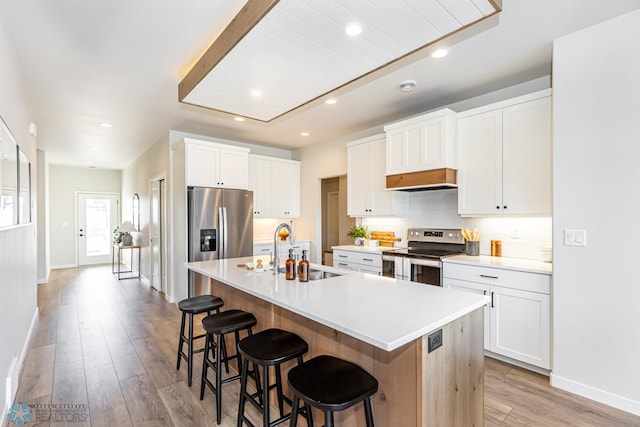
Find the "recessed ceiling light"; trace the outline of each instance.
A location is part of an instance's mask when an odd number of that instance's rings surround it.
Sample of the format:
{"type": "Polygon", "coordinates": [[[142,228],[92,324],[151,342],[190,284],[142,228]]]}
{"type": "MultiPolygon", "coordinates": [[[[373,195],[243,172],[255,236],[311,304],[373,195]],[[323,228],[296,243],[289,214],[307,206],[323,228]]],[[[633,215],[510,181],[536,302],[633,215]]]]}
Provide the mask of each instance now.
{"type": "Polygon", "coordinates": [[[302,131],[301,136],[306,137],[310,135],[310,133],[308,132],[303,132],[302,131]]]}
{"type": "Polygon", "coordinates": [[[326,104],[332,105],[337,103],[337,100],[333,98],[330,98],[325,101],[326,104]]]}
{"type": "Polygon", "coordinates": [[[443,58],[443,57],[447,56],[449,52],[448,49],[444,48],[439,48],[437,49],[431,53],[431,57],[435,59],[443,58]]]}
{"type": "Polygon", "coordinates": [[[112,123],[106,122],[101,122],[99,125],[102,127],[108,128],[112,128],[113,127],[112,123]]]}
{"type": "Polygon", "coordinates": [[[415,89],[417,82],[416,80],[407,80],[402,82],[398,85],[400,91],[405,92],[409,92],[415,89]]]}
{"type": "Polygon", "coordinates": [[[345,33],[349,36],[354,37],[360,35],[362,31],[362,26],[360,23],[354,22],[350,22],[352,23],[348,23],[345,27],[345,33]]]}
{"type": "Polygon", "coordinates": [[[258,89],[254,89],[252,90],[251,90],[250,94],[255,97],[259,97],[263,95],[263,94],[262,90],[258,89]]]}
{"type": "Polygon", "coordinates": [[[241,117],[235,117],[234,120],[240,122],[246,121],[245,120],[245,118],[241,117]]]}

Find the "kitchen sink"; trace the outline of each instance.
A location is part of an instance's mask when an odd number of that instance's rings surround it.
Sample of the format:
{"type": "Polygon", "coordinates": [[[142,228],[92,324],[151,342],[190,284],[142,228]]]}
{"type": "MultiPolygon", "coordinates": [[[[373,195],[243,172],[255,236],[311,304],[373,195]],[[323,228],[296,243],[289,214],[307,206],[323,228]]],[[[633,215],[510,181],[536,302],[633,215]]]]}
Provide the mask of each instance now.
{"type": "MultiPolygon", "coordinates": [[[[311,281],[316,280],[327,279],[329,278],[341,276],[341,274],[323,270],[311,268],[309,271],[309,280],[311,281]]],[[[280,267],[278,271],[283,274],[285,273],[285,269],[284,267],[280,267]]]]}

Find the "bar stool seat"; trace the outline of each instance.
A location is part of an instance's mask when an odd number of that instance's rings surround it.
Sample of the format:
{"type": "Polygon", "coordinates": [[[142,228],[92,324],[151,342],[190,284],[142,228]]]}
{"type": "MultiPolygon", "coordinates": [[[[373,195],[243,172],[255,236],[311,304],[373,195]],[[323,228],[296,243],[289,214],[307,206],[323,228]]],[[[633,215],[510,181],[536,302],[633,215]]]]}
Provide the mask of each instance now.
{"type": "MultiPolygon", "coordinates": [[[[253,314],[245,311],[234,309],[205,317],[202,321],[202,325],[206,332],[204,361],[201,381],[200,400],[204,399],[205,386],[209,387],[214,393],[216,397],[216,406],[217,424],[221,424],[221,415],[222,395],[221,388],[223,383],[227,383],[241,378],[242,372],[242,357],[238,347],[240,340],[240,332],[244,330],[250,337],[252,333],[252,328],[257,324],[257,320],[253,314]],[[233,359],[237,359],[238,374],[222,379],[221,364],[233,359]],[[223,349],[224,335],[234,333],[236,353],[230,356],[223,349]],[[215,369],[216,376],[215,385],[207,378],[208,368],[215,369]],[[209,358],[213,352],[215,359],[209,358]]],[[[254,371],[254,377],[258,388],[259,380],[254,371]]]]}
{"type": "Polygon", "coordinates": [[[194,350],[194,340],[205,338],[205,333],[194,337],[193,316],[197,314],[206,313],[210,316],[212,311],[220,312],[218,311],[224,304],[223,300],[217,296],[209,295],[203,295],[195,297],[189,298],[182,300],[177,304],[182,313],[180,335],[178,348],[176,369],[179,371],[182,359],[186,359],[188,366],[188,386],[192,385],[193,355],[204,351],[204,348],[194,350]],[[189,326],[188,335],[185,337],[185,326],[187,314],[189,317],[189,326]],[[183,352],[183,346],[185,342],[187,345],[187,352],[183,352]]]}
{"type": "MultiPolygon", "coordinates": [[[[284,414],[284,401],[291,405],[292,401],[283,395],[282,387],[281,364],[293,359],[297,359],[298,366],[303,363],[302,355],[308,351],[308,344],[299,336],[290,332],[275,328],[265,330],[239,341],[238,349],[244,358],[243,365],[237,426],[241,427],[244,422],[252,426],[251,422],[245,417],[244,410],[247,401],[254,405],[257,409],[263,413],[263,426],[268,427],[277,425],[290,418],[291,413],[284,414]],[[249,362],[263,367],[262,379],[263,377],[262,391],[258,386],[255,395],[250,395],[246,388],[249,362]],[[272,422],[270,420],[269,392],[274,388],[276,389],[280,417],[272,422]],[[269,366],[275,366],[275,384],[269,385],[269,366]]],[[[313,426],[310,407],[305,404],[305,411],[309,426],[313,426]]]]}
{"type": "Polygon", "coordinates": [[[378,381],[366,371],[357,365],[342,359],[326,355],[321,355],[291,369],[288,374],[288,384],[294,394],[290,427],[297,426],[298,404],[299,399],[323,411],[325,415],[325,427],[333,427],[333,412],[346,409],[360,402],[364,402],[367,427],[374,427],[370,398],[378,389],[378,381]]]}

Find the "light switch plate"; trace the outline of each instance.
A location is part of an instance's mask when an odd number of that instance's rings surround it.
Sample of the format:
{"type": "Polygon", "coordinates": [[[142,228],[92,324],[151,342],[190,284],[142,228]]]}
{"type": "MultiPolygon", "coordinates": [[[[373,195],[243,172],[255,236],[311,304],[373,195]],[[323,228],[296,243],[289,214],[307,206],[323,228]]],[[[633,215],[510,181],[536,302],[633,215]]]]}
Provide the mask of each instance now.
{"type": "Polygon", "coordinates": [[[585,247],[587,243],[587,237],[586,230],[566,229],[564,232],[564,244],[567,246],[580,246],[585,247]]]}

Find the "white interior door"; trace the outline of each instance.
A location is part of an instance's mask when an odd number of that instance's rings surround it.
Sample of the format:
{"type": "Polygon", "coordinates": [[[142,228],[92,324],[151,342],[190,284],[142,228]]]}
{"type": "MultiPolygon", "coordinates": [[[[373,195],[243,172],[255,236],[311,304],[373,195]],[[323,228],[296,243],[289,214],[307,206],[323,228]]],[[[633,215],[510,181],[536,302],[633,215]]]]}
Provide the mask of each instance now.
{"type": "Polygon", "coordinates": [[[156,180],[150,182],[150,207],[149,236],[150,270],[150,281],[153,288],[159,291],[165,291],[164,287],[163,260],[163,228],[164,224],[163,205],[164,207],[163,199],[164,195],[163,192],[164,180],[156,180]]]}
{"type": "Polygon", "coordinates": [[[118,225],[119,199],[118,194],[76,193],[77,227],[78,265],[102,264],[111,262],[111,255],[113,231],[118,225]]]}

